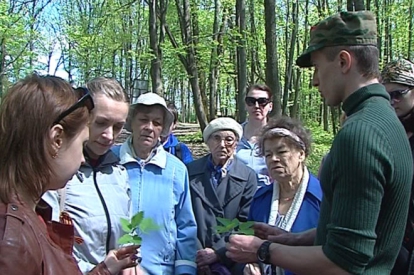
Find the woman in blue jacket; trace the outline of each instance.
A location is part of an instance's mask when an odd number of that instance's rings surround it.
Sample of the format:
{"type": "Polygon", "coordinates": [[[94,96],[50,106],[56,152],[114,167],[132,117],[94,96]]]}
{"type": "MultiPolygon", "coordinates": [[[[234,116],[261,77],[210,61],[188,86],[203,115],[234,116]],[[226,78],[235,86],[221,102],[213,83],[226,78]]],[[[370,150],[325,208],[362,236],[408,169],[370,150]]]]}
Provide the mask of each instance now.
{"type": "MultiPolygon", "coordinates": [[[[265,158],[266,164],[272,181],[271,185],[260,188],[256,193],[250,208],[249,220],[266,223],[273,226],[276,226],[288,232],[302,232],[316,227],[319,217],[320,206],[322,198],[322,190],[318,179],[310,173],[306,166],[305,161],[310,152],[311,138],[307,130],[302,126],[300,122],[287,117],[282,117],[278,119],[270,121],[264,129],[259,141],[260,152],[265,158]]],[[[291,273],[278,267],[269,266],[265,266],[266,274],[273,271],[278,275],[287,275],[291,273]]],[[[246,269],[254,268],[259,269],[258,265],[254,264],[245,266],[246,269]]]]}
{"type": "Polygon", "coordinates": [[[131,192],[132,214],[143,211],[145,216],[151,218],[160,228],[142,235],[141,251],[142,255],[142,267],[150,274],[176,275],[187,274],[196,275],[196,267],[195,260],[196,254],[197,228],[191,204],[191,197],[187,170],[184,164],[175,157],[165,151],[160,141],[160,137],[167,134],[173,121],[173,116],[166,106],[165,100],[161,97],[154,93],[141,94],[131,107],[130,121],[132,134],[121,146],[117,146],[112,149],[120,156],[121,163],[128,171],[131,192]]]}
{"type": "Polygon", "coordinates": [[[130,218],[130,191],[126,169],[119,164],[119,159],[110,149],[121,132],[127,119],[129,105],[127,97],[119,83],[113,79],[100,77],[94,79],[87,83],[87,87],[93,97],[95,104],[93,112],[93,118],[89,126],[89,140],[84,146],[84,154],[86,162],[82,164],[76,176],[71,179],[64,189],[48,192],[43,197],[53,208],[53,216],[56,221],[61,211],[68,212],[74,222],[75,234],[77,241],[74,246],[74,256],[82,272],[86,274],[105,258],[109,251],[119,247],[118,240],[124,233],[120,223],[121,218],[130,218]]]}

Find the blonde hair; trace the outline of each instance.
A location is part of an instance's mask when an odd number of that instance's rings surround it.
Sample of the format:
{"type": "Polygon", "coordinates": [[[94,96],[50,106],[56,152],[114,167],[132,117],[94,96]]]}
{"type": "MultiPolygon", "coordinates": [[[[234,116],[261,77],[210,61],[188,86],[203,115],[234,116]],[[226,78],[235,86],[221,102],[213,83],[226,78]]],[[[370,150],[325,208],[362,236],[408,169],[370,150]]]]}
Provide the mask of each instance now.
{"type": "Polygon", "coordinates": [[[104,95],[116,101],[129,103],[129,99],[123,88],[119,82],[116,79],[112,78],[101,77],[97,77],[89,81],[86,85],[92,95],[92,96],[99,95],[104,95]]]}

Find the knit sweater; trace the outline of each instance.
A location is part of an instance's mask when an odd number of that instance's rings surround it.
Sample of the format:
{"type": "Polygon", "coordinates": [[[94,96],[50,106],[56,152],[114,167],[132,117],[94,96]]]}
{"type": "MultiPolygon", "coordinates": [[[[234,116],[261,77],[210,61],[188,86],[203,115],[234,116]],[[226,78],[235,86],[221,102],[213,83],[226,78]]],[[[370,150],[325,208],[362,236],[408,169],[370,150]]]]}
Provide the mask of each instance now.
{"type": "Polygon", "coordinates": [[[322,202],[320,216],[315,244],[322,245],[323,253],[333,262],[351,274],[389,274],[392,268],[400,248],[406,223],[413,170],[413,161],[409,143],[404,129],[397,117],[389,102],[389,97],[382,85],[378,84],[372,84],[356,91],[345,100],[343,108],[347,116],[347,120],[334,139],[331,149],[322,169],[320,181],[324,195],[322,202]]]}

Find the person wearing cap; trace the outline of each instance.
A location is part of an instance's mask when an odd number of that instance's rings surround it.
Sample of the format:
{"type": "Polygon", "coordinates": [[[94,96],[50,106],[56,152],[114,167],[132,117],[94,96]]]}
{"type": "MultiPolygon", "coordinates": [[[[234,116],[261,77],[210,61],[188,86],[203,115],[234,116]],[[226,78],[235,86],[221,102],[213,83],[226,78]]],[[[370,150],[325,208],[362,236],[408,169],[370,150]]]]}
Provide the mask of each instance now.
{"type": "MultiPolygon", "coordinates": [[[[405,129],[409,140],[412,154],[414,157],[414,73],[414,63],[405,59],[399,59],[390,62],[385,65],[381,73],[381,78],[382,82],[390,96],[392,105],[397,115],[405,129]]],[[[414,244],[414,200],[413,196],[414,186],[414,181],[411,186],[411,195],[409,207],[409,212],[403,242],[398,256],[391,275],[408,274],[408,270],[414,244]]],[[[410,272],[414,269],[412,266],[410,272]]]]}
{"type": "Polygon", "coordinates": [[[366,10],[357,12],[341,12],[321,21],[310,30],[310,46],[295,60],[299,67],[315,67],[312,84],[317,87],[329,106],[336,106],[341,103],[347,117],[346,121],[335,137],[329,154],[322,169],[320,178],[323,194],[318,225],[316,229],[297,234],[283,233],[279,230],[266,225],[255,228],[255,234],[265,238],[269,235],[278,235],[270,238],[272,242],[249,236],[231,236],[227,248],[229,257],[240,262],[260,261],[278,266],[298,274],[389,274],[395,262],[403,237],[406,220],[413,173],[413,161],[408,140],[405,132],[390,104],[390,98],[383,85],[379,83],[378,53],[376,32],[377,28],[374,15],[366,10]]]}
{"type": "Polygon", "coordinates": [[[237,219],[242,222],[247,221],[250,205],[257,187],[257,174],[240,160],[234,157],[237,144],[243,135],[243,131],[241,125],[233,119],[228,117],[221,117],[211,121],[203,131],[203,138],[209,149],[210,153],[203,157],[192,162],[187,165],[190,181],[191,198],[198,228],[197,234],[198,240],[197,265],[199,274],[228,274],[235,263],[225,256],[225,234],[217,234],[214,229],[218,225],[216,218],[237,219]]]}
{"type": "Polygon", "coordinates": [[[131,107],[129,120],[133,134],[121,145],[113,148],[114,152],[120,157],[120,163],[126,167],[129,177],[131,191],[132,215],[140,211],[144,211],[144,216],[151,218],[160,228],[142,235],[141,253],[142,257],[141,265],[148,274],[178,275],[183,274],[196,274],[196,266],[195,262],[197,237],[197,228],[192,208],[187,169],[181,161],[164,150],[159,137],[167,134],[174,119],[173,115],[168,109],[163,98],[154,93],[146,93],[138,97],[131,107]]]}

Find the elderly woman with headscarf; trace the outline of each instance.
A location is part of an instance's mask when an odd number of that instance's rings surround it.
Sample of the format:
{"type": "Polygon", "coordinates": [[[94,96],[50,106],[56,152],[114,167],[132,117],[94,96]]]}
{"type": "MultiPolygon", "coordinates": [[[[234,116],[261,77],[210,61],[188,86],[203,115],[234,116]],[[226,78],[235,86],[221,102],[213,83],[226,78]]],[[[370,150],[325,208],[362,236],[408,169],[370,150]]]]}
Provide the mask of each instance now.
{"type": "MultiPolygon", "coordinates": [[[[309,132],[302,126],[300,122],[288,117],[282,117],[278,119],[270,121],[263,131],[259,139],[259,144],[260,154],[265,157],[267,167],[272,180],[272,184],[261,188],[256,192],[250,209],[249,220],[266,223],[268,225],[255,225],[255,234],[258,227],[271,226],[275,226],[287,232],[297,233],[305,231],[316,227],[318,222],[321,202],[322,198],[322,190],[319,181],[315,176],[311,174],[306,166],[305,161],[310,152],[311,142],[311,138],[309,132]]],[[[277,267],[265,266],[265,274],[287,275],[292,273],[277,267]]],[[[245,274],[258,274],[254,272],[246,272],[247,270],[258,269],[257,265],[253,266],[248,264],[245,269],[245,274]]],[[[267,236],[263,236],[265,240],[267,236]]]]}
{"type": "Polygon", "coordinates": [[[250,205],[257,186],[257,176],[254,171],[234,156],[238,141],[243,135],[242,127],[233,118],[221,117],[210,122],[203,132],[203,138],[209,149],[209,154],[187,165],[189,175],[192,204],[197,224],[198,250],[196,260],[199,274],[228,274],[233,266],[233,262],[225,257],[225,235],[215,233],[216,217],[231,219],[237,218],[240,222],[247,221],[250,205]]]}

